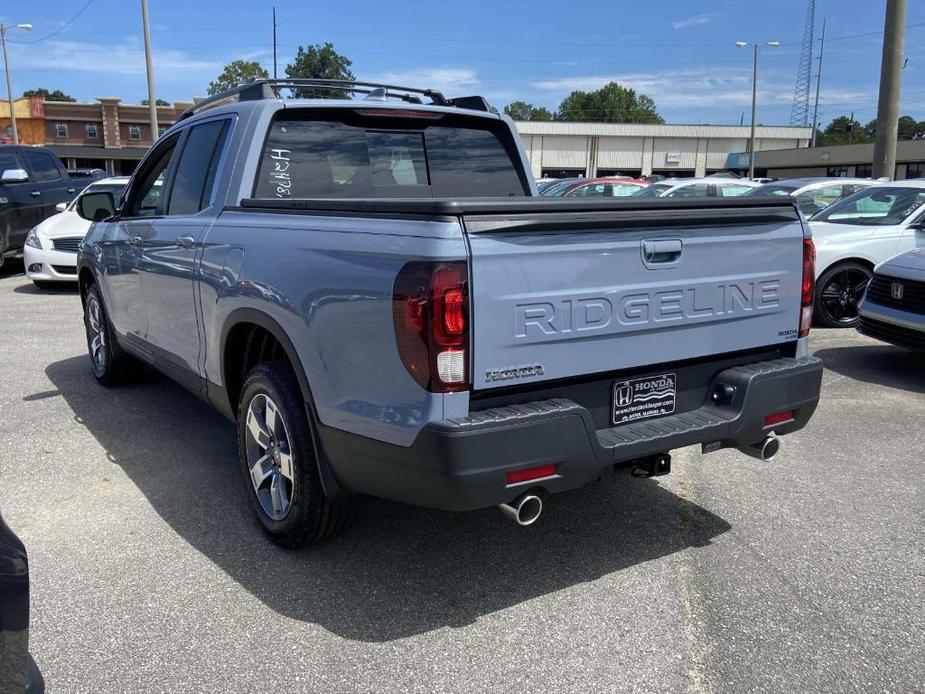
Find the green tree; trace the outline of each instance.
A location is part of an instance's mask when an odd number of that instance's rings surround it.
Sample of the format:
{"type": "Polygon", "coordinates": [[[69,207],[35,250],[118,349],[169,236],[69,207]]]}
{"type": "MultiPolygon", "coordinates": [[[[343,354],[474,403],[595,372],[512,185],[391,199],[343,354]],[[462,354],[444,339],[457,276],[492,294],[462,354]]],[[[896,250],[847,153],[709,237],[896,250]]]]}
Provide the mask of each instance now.
{"type": "Polygon", "coordinates": [[[504,113],[515,120],[522,121],[548,121],[553,120],[553,115],[549,110],[544,107],[538,107],[523,101],[513,101],[504,108],[504,113]]]}
{"type": "Polygon", "coordinates": [[[24,97],[41,96],[47,101],[75,102],[78,100],[58,89],[51,91],[44,88],[39,88],[35,89],[26,90],[23,94],[24,97]]]}
{"type": "Polygon", "coordinates": [[[862,126],[860,122],[849,116],[840,116],[833,119],[823,131],[817,134],[817,146],[827,146],[845,144],[867,143],[873,141],[875,121],[873,121],[866,126],[862,126]]]}
{"type": "MultiPolygon", "coordinates": [[[[171,106],[171,103],[161,98],[156,98],[155,103],[156,106],[171,106]]],[[[141,101],[141,105],[149,105],[150,101],[148,99],[144,99],[141,101]]]]}
{"type": "MultiPolygon", "coordinates": [[[[350,59],[337,53],[332,43],[327,42],[322,45],[299,46],[293,63],[287,65],[285,70],[287,77],[293,79],[306,78],[342,80],[351,82],[355,80],[355,75],[349,69],[352,63],[350,59]]],[[[304,98],[343,98],[346,93],[321,90],[302,89],[297,91],[298,96],[304,98]]]]}
{"type": "Polygon", "coordinates": [[[556,116],[557,120],[635,123],[649,123],[660,124],[665,122],[657,111],[654,100],[643,94],[637,94],[635,90],[624,87],[615,82],[611,82],[598,90],[589,92],[574,91],[561,102],[556,116]]]}
{"type": "Polygon", "coordinates": [[[260,78],[266,78],[270,75],[258,62],[239,59],[227,64],[222,72],[214,81],[210,82],[207,91],[208,95],[216,95],[233,87],[260,78]]]}

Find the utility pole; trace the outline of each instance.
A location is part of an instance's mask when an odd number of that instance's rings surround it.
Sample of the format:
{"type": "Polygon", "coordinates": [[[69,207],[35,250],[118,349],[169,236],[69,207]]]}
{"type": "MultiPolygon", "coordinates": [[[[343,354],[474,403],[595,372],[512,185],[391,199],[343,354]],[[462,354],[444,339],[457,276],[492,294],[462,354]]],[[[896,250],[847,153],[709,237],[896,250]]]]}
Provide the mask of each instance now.
{"type": "Polygon", "coordinates": [[[273,78],[277,79],[277,32],[276,9],[274,5],[272,9],[273,29],[273,78]]]}
{"type": "MultiPolygon", "coordinates": [[[[6,34],[8,27],[4,25],[0,24],[0,40],[2,40],[2,47],[8,94],[11,127],[14,141],[14,144],[19,144],[18,131],[16,122],[14,96],[12,88],[11,75],[6,44],[6,34]]],[[[32,25],[27,23],[23,23],[8,28],[17,28],[26,31],[31,31],[32,25]]]]}
{"type": "Polygon", "coordinates": [[[752,93],[752,105],[749,144],[749,180],[754,180],[755,158],[755,136],[756,114],[757,84],[759,47],[756,42],[753,47],[754,49],[753,72],[752,93]]]}
{"type": "Polygon", "coordinates": [[[854,123],[855,121],[853,112],[851,112],[849,118],[847,127],[848,137],[848,145],[852,144],[853,137],[854,123]]]}
{"type": "MultiPolygon", "coordinates": [[[[754,52],[753,62],[752,105],[750,130],[749,145],[749,180],[754,179],[755,147],[756,106],[757,94],[758,59],[761,46],[776,48],[780,46],[780,42],[776,41],[769,42],[752,44],[754,52]]],[[[743,48],[749,46],[748,42],[742,41],[737,41],[734,45],[738,48],[743,48]]]]}
{"type": "Polygon", "coordinates": [[[816,84],[815,101],[813,115],[813,128],[811,140],[811,147],[816,147],[816,140],[819,99],[824,48],[825,43],[826,23],[826,18],[823,19],[819,57],[819,64],[817,73],[816,84]]]}
{"type": "Polygon", "coordinates": [[[151,134],[152,143],[158,138],[158,126],[157,111],[152,60],[150,35],[147,0],[141,0],[146,68],[151,134]]]}
{"type": "Polygon", "coordinates": [[[885,177],[893,179],[895,172],[901,78],[904,48],[904,31],[906,20],[906,0],[887,0],[886,8],[877,119],[877,127],[874,147],[873,178],[885,177]]]}

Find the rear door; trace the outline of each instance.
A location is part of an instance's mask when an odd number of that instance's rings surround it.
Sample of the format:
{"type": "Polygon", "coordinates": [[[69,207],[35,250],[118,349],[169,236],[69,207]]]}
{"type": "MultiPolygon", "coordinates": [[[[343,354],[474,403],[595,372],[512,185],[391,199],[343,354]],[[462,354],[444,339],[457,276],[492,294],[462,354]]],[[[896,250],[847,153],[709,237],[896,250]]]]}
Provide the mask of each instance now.
{"type": "Polygon", "coordinates": [[[39,199],[41,203],[41,220],[51,216],[57,212],[56,205],[61,202],[69,202],[77,192],[74,184],[56,157],[46,150],[26,148],[24,152],[29,164],[36,190],[40,192],[39,199]]]}
{"type": "Polygon", "coordinates": [[[198,372],[200,342],[194,295],[197,255],[201,249],[204,235],[218,213],[213,206],[213,191],[216,175],[231,121],[227,117],[197,124],[187,129],[179,148],[179,157],[167,183],[167,192],[160,213],[143,240],[140,270],[147,322],[147,340],[163,366],[180,368],[176,376],[182,379],[198,372]]]}
{"type": "Polygon", "coordinates": [[[647,210],[635,204],[608,212],[573,212],[472,216],[464,218],[471,252],[471,279],[473,346],[473,386],[479,389],[638,368],[771,345],[797,338],[802,270],[803,228],[789,200],[775,206],[733,205],[729,202],[652,200],[647,210]]]}

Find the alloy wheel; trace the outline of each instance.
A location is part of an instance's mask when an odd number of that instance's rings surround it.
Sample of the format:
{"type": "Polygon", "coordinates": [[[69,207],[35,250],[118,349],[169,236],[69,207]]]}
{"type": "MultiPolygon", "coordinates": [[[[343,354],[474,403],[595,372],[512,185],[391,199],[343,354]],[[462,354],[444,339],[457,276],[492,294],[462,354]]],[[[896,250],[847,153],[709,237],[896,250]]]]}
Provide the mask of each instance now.
{"type": "Polygon", "coordinates": [[[106,340],[106,333],[101,305],[95,296],[90,296],[86,305],[86,324],[89,354],[97,375],[106,371],[108,354],[106,340]]]}
{"type": "Polygon", "coordinates": [[[275,402],[265,394],[261,393],[254,396],[249,403],[246,418],[245,449],[250,478],[259,503],[264,513],[273,521],[281,521],[288,515],[292,502],[295,484],[291,441],[284,421],[275,402]]]}
{"type": "Polygon", "coordinates": [[[870,274],[859,268],[845,268],[831,275],[822,288],[820,309],[831,322],[843,325],[849,325],[858,320],[858,305],[870,280],[870,274]]]}

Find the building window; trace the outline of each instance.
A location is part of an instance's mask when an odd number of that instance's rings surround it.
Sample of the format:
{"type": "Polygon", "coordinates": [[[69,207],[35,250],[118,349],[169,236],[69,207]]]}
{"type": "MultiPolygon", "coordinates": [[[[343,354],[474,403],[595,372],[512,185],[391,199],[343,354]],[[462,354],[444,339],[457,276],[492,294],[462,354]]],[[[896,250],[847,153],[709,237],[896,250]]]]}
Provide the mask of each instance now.
{"type": "Polygon", "coordinates": [[[141,130],[140,126],[134,125],[129,127],[129,140],[141,140],[141,130]]]}
{"type": "Polygon", "coordinates": [[[872,164],[860,164],[855,167],[855,176],[859,178],[868,178],[872,176],[872,164]]]}
{"type": "Polygon", "coordinates": [[[86,137],[90,139],[94,139],[98,138],[98,129],[96,124],[86,124],[86,137]]]}
{"type": "Polygon", "coordinates": [[[840,166],[828,166],[826,177],[848,177],[848,167],[844,165],[840,166]]]}
{"type": "Polygon", "coordinates": [[[908,163],[906,166],[906,179],[916,179],[925,177],[925,164],[918,162],[916,163],[908,163]]]}
{"type": "Polygon", "coordinates": [[[68,125],[65,123],[57,123],[55,127],[56,127],[56,136],[59,137],[64,138],[68,137],[68,125]]]}

